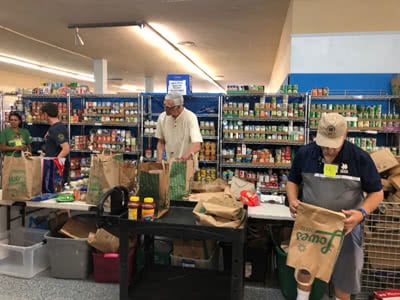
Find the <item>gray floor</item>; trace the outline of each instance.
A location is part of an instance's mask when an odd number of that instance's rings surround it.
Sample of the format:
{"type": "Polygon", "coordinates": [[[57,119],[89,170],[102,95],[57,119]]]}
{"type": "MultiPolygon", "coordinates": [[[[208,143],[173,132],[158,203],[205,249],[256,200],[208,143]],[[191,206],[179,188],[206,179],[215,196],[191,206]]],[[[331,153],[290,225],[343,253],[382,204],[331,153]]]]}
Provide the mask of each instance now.
{"type": "MultiPolygon", "coordinates": [[[[69,280],[52,278],[48,269],[30,279],[24,279],[0,275],[0,300],[78,300],[82,299],[89,300],[110,300],[119,299],[119,288],[118,284],[95,283],[91,277],[87,280],[69,280]]],[[[279,289],[271,288],[265,288],[262,284],[246,283],[244,295],[244,300],[282,300],[286,299],[282,295],[279,289]]],[[[323,299],[329,299],[327,296],[323,299]]]]}
{"type": "MultiPolygon", "coordinates": [[[[80,299],[91,300],[108,300],[119,299],[119,288],[118,284],[95,283],[90,277],[88,280],[69,280],[52,278],[48,270],[37,275],[31,279],[24,279],[0,275],[0,300],[7,300],[76,300],[80,299]]],[[[255,284],[246,284],[245,289],[245,300],[267,299],[270,300],[285,300],[279,289],[266,288],[255,284]]]]}

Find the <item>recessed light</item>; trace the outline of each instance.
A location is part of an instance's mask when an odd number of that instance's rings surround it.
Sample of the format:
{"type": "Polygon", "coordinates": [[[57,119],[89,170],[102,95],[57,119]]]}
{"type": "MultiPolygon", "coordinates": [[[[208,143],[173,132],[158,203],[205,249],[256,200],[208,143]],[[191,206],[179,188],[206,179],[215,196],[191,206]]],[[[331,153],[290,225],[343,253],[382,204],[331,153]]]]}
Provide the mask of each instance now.
{"type": "Polygon", "coordinates": [[[178,45],[186,47],[194,47],[197,45],[192,41],[180,41],[182,42],[178,42],[178,45]]]}
{"type": "Polygon", "coordinates": [[[224,75],[216,75],[213,77],[220,79],[224,78],[224,75]]]}

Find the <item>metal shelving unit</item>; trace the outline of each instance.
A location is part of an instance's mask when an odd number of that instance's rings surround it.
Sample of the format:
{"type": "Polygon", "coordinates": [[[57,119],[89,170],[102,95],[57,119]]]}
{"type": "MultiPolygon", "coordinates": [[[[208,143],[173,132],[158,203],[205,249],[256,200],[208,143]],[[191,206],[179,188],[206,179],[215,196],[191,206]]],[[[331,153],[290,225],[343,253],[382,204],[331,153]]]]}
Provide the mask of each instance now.
{"type": "MultiPolygon", "coordinates": [[[[28,113],[27,107],[31,101],[46,102],[66,103],[67,108],[64,117],[66,114],[66,119],[62,121],[67,126],[71,145],[72,145],[72,137],[79,135],[89,135],[89,131],[94,128],[98,129],[103,128],[123,129],[132,130],[134,135],[136,134],[137,147],[135,151],[114,151],[129,157],[138,157],[142,152],[141,145],[140,112],[141,108],[139,99],[132,95],[72,95],[66,94],[68,95],[23,95],[22,99],[26,108],[24,113],[28,113]],[[70,108],[83,110],[87,102],[97,102],[100,101],[106,101],[111,103],[132,101],[137,103],[138,115],[137,113],[138,122],[122,122],[100,121],[72,121],[70,108]]],[[[48,124],[46,121],[38,120],[33,120],[26,124],[30,130],[34,140],[42,140],[47,129],[48,124]]],[[[78,157],[82,153],[84,157],[94,153],[99,153],[99,150],[81,149],[75,149],[71,146],[70,157],[78,157]]],[[[116,145],[120,146],[125,145],[124,142],[114,142],[110,141],[109,145],[116,145]]],[[[102,116],[101,114],[96,116],[102,116]]]]}
{"type": "MultiPolygon", "coordinates": [[[[265,146],[271,147],[275,157],[274,158],[278,157],[277,152],[280,151],[279,146],[285,147],[290,146],[298,147],[307,143],[306,127],[307,123],[308,107],[308,99],[306,94],[292,94],[288,95],[274,94],[230,94],[222,97],[220,109],[221,128],[220,130],[223,137],[220,143],[220,175],[225,170],[231,168],[248,170],[251,174],[252,179],[245,175],[247,180],[254,181],[254,169],[258,177],[260,170],[266,173],[259,176],[266,176],[273,170],[290,170],[290,164],[286,163],[274,162],[256,163],[248,161],[252,155],[248,153],[240,155],[246,162],[238,162],[236,153],[232,157],[223,153],[226,145],[238,144],[252,145],[253,151],[261,150],[265,146]],[[302,131],[303,137],[302,141],[294,140],[302,131]],[[297,115],[301,103],[303,114],[297,115]],[[274,130],[267,129],[268,126],[278,127],[274,130]],[[239,126],[233,125],[233,128],[226,128],[232,124],[240,124],[239,126]],[[246,129],[246,127],[256,127],[253,129],[246,129]],[[294,127],[298,127],[298,131],[293,130],[294,127]],[[244,111],[244,105],[249,106],[244,111]],[[295,114],[293,107],[297,109],[295,114]],[[259,107],[264,104],[265,108],[259,107]]],[[[285,193],[284,189],[280,188],[267,188],[263,186],[258,187],[266,193],[285,193]]],[[[236,146],[234,152],[238,151],[236,146]]],[[[241,170],[239,173],[243,175],[241,170]]]]}
{"type": "Polygon", "coordinates": [[[373,150],[369,144],[376,142],[376,146],[386,146],[391,145],[398,148],[400,144],[400,116],[395,120],[390,120],[390,122],[397,122],[397,126],[387,127],[383,126],[383,121],[387,121],[382,117],[371,117],[371,112],[365,112],[369,117],[360,116],[364,113],[364,109],[370,110],[376,106],[381,108],[381,114],[398,114],[398,103],[399,95],[387,95],[380,91],[335,91],[327,96],[309,96],[309,110],[307,136],[309,137],[316,132],[316,124],[314,124],[320,117],[320,115],[326,112],[337,112],[345,115],[349,122],[348,133],[349,138],[361,138],[362,146],[363,150],[371,151],[373,150]],[[368,146],[365,146],[362,137],[367,140],[368,146]],[[363,123],[360,127],[359,124],[363,123]],[[364,126],[366,124],[369,126],[364,126]]]}
{"type": "MultiPolygon", "coordinates": [[[[202,135],[204,142],[210,141],[218,143],[216,148],[217,151],[215,160],[209,160],[199,159],[199,167],[208,167],[215,166],[218,173],[219,167],[219,148],[218,144],[221,138],[220,133],[220,120],[219,103],[221,100],[219,94],[191,94],[193,95],[184,96],[185,100],[185,107],[194,113],[195,113],[199,121],[200,130],[209,130],[214,129],[215,135],[202,135]],[[214,103],[216,112],[204,113],[199,111],[203,110],[202,106],[205,101],[214,103]],[[214,122],[214,127],[202,127],[200,123],[210,121],[214,122]]],[[[144,132],[146,128],[155,128],[155,126],[144,125],[146,120],[156,122],[163,109],[163,102],[165,94],[151,93],[143,94],[141,96],[142,107],[145,109],[142,112],[142,125],[143,149],[150,149],[154,151],[156,147],[156,140],[154,137],[154,133],[146,133],[144,132]]],[[[155,161],[153,154],[151,158],[143,157],[144,161],[155,161]]]]}

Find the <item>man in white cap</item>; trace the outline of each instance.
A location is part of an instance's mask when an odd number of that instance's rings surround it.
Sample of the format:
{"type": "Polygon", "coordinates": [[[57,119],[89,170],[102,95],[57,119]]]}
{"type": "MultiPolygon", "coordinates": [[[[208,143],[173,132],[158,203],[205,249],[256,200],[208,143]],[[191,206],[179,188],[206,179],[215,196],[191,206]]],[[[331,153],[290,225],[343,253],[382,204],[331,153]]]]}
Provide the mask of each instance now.
{"type": "MultiPolygon", "coordinates": [[[[296,210],[300,201],[343,213],[347,216],[345,223],[345,236],[342,248],[335,265],[331,279],[335,289],[336,299],[345,300],[350,300],[350,295],[360,293],[360,280],[363,263],[362,239],[363,231],[362,225],[366,216],[375,210],[383,199],[383,192],[380,177],[375,166],[369,154],[350,142],[346,141],[347,131],[347,123],[345,118],[337,113],[327,113],[319,120],[317,135],[315,141],[299,149],[293,162],[287,184],[287,195],[292,216],[296,217],[296,210]],[[367,193],[365,198],[363,192],[367,193]]],[[[297,300],[305,300],[309,298],[311,288],[298,284],[298,293],[297,300]]],[[[302,273],[303,279],[307,279],[308,274],[302,273]]]]}
{"type": "Polygon", "coordinates": [[[201,149],[201,144],[203,141],[200,130],[197,117],[194,113],[184,108],[184,101],[183,96],[175,94],[167,94],[164,99],[164,106],[165,112],[161,113],[158,119],[155,137],[158,138],[157,149],[157,160],[161,162],[165,150],[168,159],[173,158],[180,160],[184,160],[193,159],[195,162],[195,166],[197,169],[197,159],[198,153],[201,149]]]}

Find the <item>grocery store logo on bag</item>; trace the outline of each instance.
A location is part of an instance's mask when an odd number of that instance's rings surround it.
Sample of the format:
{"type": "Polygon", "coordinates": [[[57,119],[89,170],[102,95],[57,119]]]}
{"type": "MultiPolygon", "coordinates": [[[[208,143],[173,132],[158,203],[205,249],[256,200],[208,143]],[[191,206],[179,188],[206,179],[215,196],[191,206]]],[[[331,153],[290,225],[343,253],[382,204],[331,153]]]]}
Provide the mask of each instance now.
{"type": "Polygon", "coordinates": [[[27,186],[25,172],[24,170],[11,170],[8,180],[8,185],[10,192],[12,195],[16,195],[27,192],[27,186]]]}
{"type": "MultiPolygon", "coordinates": [[[[337,230],[333,232],[324,231],[318,230],[313,231],[312,229],[307,228],[303,228],[304,232],[300,231],[296,231],[296,236],[297,240],[309,242],[313,244],[319,244],[322,246],[320,250],[322,254],[326,254],[330,251],[332,244],[335,238],[343,238],[343,230],[337,230]]],[[[299,249],[302,253],[306,247],[303,243],[299,245],[299,249]]]]}

